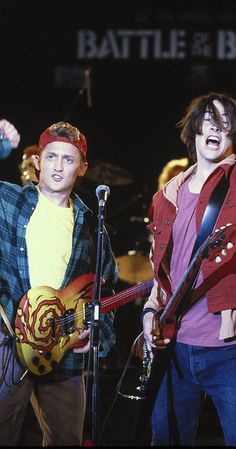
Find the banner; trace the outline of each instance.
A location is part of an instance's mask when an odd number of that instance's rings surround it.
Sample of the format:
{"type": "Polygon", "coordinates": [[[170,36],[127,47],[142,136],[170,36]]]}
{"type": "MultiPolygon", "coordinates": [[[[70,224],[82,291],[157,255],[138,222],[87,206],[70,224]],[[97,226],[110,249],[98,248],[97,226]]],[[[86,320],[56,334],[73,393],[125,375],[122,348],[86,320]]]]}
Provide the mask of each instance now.
{"type": "Polygon", "coordinates": [[[102,60],[106,59],[123,60],[135,59],[140,60],[177,60],[200,59],[205,60],[209,59],[220,60],[232,60],[236,59],[236,31],[228,29],[221,29],[214,31],[201,30],[175,29],[164,30],[159,28],[155,29],[111,29],[107,30],[103,33],[90,29],[82,29],[77,32],[77,58],[80,60],[102,60]]]}

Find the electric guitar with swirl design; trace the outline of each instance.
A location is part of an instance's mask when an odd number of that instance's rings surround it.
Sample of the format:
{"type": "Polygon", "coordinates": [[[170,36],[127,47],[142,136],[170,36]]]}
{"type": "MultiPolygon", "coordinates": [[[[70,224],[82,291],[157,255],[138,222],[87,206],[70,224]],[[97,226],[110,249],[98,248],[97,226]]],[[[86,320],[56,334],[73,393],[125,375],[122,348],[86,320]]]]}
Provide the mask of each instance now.
{"type": "MultiPolygon", "coordinates": [[[[95,277],[93,274],[85,274],[80,276],[70,283],[66,288],[58,290],[47,286],[43,286],[31,288],[23,297],[19,304],[16,314],[15,323],[16,344],[17,354],[21,364],[34,374],[40,376],[45,375],[55,369],[68,350],[84,346],[85,342],[78,339],[78,329],[82,330],[84,326],[84,321],[91,321],[92,310],[91,307],[92,301],[91,301],[95,277]]],[[[153,285],[153,278],[143,283],[133,286],[106,298],[101,298],[101,313],[103,314],[120,307],[150,292],[153,285]]]]}

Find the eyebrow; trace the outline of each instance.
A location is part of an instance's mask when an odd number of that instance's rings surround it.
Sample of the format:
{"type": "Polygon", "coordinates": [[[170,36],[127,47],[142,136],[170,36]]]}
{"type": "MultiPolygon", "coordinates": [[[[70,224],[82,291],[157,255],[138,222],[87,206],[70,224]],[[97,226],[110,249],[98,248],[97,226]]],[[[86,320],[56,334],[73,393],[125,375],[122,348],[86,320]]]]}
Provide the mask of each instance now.
{"type": "MultiPolygon", "coordinates": [[[[51,151],[50,151],[45,154],[47,155],[53,155],[58,156],[61,154],[51,151]]],[[[70,157],[74,158],[77,156],[68,154],[64,154],[61,156],[66,157],[70,157]]]]}

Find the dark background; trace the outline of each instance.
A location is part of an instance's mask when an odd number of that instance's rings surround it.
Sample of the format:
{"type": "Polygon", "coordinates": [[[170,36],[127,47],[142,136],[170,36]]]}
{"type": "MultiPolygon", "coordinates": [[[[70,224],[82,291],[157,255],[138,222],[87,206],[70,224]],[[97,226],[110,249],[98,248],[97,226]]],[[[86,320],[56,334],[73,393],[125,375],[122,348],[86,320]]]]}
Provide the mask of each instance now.
{"type": "MultiPolygon", "coordinates": [[[[189,101],[195,96],[214,90],[223,90],[235,96],[236,59],[220,61],[215,58],[214,53],[208,58],[189,56],[183,60],[155,60],[151,57],[142,61],[134,51],[128,60],[116,60],[112,57],[82,61],[77,58],[77,32],[81,29],[91,29],[103,36],[108,29],[161,29],[165,31],[183,28],[189,32],[202,30],[211,33],[214,47],[216,30],[229,29],[236,31],[236,7],[234,1],[225,1],[220,6],[208,1],[181,1],[176,2],[144,1],[118,1],[44,0],[38,1],[32,0],[10,1],[1,3],[0,18],[1,56],[1,115],[14,123],[21,135],[20,147],[6,160],[1,162],[1,177],[13,181],[19,181],[17,166],[22,148],[38,141],[39,134],[50,124],[65,118],[84,132],[88,139],[89,162],[96,160],[113,163],[129,171],[134,177],[135,190],[150,196],[156,188],[156,178],[164,163],[174,157],[186,156],[186,151],[180,140],[175,124],[182,116],[189,101]],[[91,71],[92,97],[92,107],[88,107],[86,94],[78,95],[79,78],[65,86],[57,87],[55,80],[55,70],[60,66],[79,69],[88,66],[91,71]]],[[[118,197],[123,204],[129,197],[129,188],[119,191],[118,197]]],[[[110,207],[118,206],[111,195],[110,207]]],[[[115,200],[118,188],[113,188],[115,200]]]]}
{"type": "MultiPolygon", "coordinates": [[[[18,165],[24,148],[38,142],[39,135],[46,127],[60,120],[66,120],[76,126],[86,135],[88,144],[88,159],[90,166],[95,161],[105,162],[124,169],[130,174],[131,182],[125,185],[110,185],[111,193],[107,206],[106,219],[116,257],[124,255],[138,243],[147,256],[146,229],[143,222],[156,186],[156,180],[164,164],[172,158],[187,156],[186,150],[179,138],[179,132],[175,125],[183,115],[188,104],[194,97],[215,90],[224,91],[236,97],[236,57],[229,60],[219,60],[215,57],[216,33],[220,29],[236,31],[236,5],[234,0],[221,2],[181,0],[172,1],[93,0],[9,0],[0,4],[0,117],[7,119],[15,125],[21,135],[20,147],[13,151],[7,159],[0,161],[0,178],[20,184],[18,165]],[[193,56],[189,50],[185,60],[155,60],[151,57],[141,60],[134,51],[128,60],[116,60],[110,56],[104,59],[81,60],[77,58],[77,32],[81,29],[92,29],[102,36],[110,29],[160,29],[164,32],[183,28],[190,34],[194,31],[207,32],[212,39],[212,49],[210,57],[193,56]],[[81,88],[81,74],[85,68],[89,68],[91,80],[92,107],[88,106],[86,91],[81,88]],[[59,67],[74,69],[78,75],[61,85],[55,82],[55,74],[59,67]]],[[[117,344],[108,359],[103,362],[102,372],[107,384],[111,378],[108,373],[123,367],[133,341],[140,331],[140,310],[143,299],[117,310],[115,321],[117,336],[117,344]]],[[[98,207],[95,191],[98,184],[106,182],[106,178],[96,182],[86,178],[81,186],[81,197],[93,208],[98,207]]],[[[121,281],[117,288],[123,289],[129,286],[121,281]]],[[[116,442],[121,437],[117,429],[116,442]]],[[[169,46],[165,39],[163,45],[169,46]]],[[[130,434],[130,425],[126,430],[130,434]]],[[[133,387],[131,393],[136,394],[133,387]]]]}

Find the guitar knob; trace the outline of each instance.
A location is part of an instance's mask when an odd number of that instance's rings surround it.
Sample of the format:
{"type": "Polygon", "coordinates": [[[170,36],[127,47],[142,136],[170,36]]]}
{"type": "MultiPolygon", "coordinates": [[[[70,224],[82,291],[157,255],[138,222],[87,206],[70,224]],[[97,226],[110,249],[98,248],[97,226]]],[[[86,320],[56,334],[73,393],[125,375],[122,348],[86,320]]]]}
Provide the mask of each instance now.
{"type": "Polygon", "coordinates": [[[40,365],[38,368],[38,370],[40,374],[44,374],[45,370],[45,366],[44,365],[40,365]]]}
{"type": "Polygon", "coordinates": [[[55,367],[56,369],[57,363],[58,365],[57,361],[53,360],[50,362],[50,364],[53,370],[55,367]]]}
{"type": "Polygon", "coordinates": [[[40,357],[34,356],[32,360],[32,362],[34,365],[38,365],[40,359],[38,358],[40,357]]]}
{"type": "Polygon", "coordinates": [[[44,354],[44,358],[47,360],[50,360],[52,354],[49,350],[48,352],[44,354]]]}

